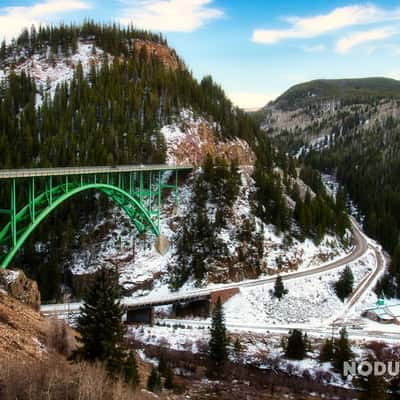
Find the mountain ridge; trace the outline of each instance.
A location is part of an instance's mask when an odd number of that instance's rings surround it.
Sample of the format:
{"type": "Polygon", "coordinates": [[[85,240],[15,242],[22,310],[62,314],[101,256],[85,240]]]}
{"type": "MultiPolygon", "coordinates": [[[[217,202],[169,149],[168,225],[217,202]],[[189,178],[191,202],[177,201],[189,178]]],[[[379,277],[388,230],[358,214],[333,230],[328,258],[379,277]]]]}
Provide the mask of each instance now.
{"type": "Polygon", "coordinates": [[[383,77],[368,77],[366,78],[325,79],[313,80],[294,85],[287,90],[274,101],[265,106],[264,109],[273,107],[287,111],[311,105],[317,102],[333,100],[340,98],[342,101],[346,100],[351,101],[359,99],[361,100],[370,97],[400,97],[400,81],[395,79],[383,77]]]}

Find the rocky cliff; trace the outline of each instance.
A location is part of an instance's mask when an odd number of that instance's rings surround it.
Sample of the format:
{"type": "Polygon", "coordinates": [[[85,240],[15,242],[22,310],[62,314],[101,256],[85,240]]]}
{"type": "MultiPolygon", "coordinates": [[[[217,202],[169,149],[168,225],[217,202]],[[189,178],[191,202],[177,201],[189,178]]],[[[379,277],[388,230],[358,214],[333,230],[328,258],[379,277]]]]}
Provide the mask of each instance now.
{"type": "Polygon", "coordinates": [[[180,68],[184,68],[184,64],[179,59],[174,50],[170,49],[168,46],[157,43],[150,41],[146,41],[138,39],[134,41],[133,46],[136,53],[139,55],[143,48],[144,48],[149,59],[154,58],[160,61],[165,67],[169,68],[174,71],[180,68]]]}
{"type": "Polygon", "coordinates": [[[40,308],[41,299],[40,294],[37,283],[31,279],[27,278],[24,272],[20,270],[0,270],[0,289],[2,289],[12,297],[29,306],[38,311],[40,308]]]}

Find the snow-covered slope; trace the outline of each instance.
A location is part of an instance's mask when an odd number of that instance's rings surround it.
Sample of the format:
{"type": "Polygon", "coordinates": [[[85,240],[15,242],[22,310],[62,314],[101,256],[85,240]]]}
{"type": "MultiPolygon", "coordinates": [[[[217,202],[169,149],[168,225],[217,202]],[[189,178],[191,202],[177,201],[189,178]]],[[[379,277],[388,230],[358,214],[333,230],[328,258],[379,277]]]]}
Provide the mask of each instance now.
{"type": "MultiPolygon", "coordinates": [[[[90,272],[102,265],[107,263],[117,265],[121,274],[121,282],[128,291],[134,291],[134,296],[153,294],[165,294],[169,292],[168,285],[168,266],[174,265],[176,261],[176,242],[182,229],[182,220],[190,208],[193,195],[193,188],[194,174],[179,188],[179,203],[175,209],[174,204],[174,199],[172,195],[165,200],[161,216],[161,232],[171,241],[171,246],[168,252],[163,256],[157,253],[153,245],[155,238],[150,234],[145,238],[139,238],[127,217],[118,209],[113,210],[114,214],[113,228],[104,239],[92,245],[91,249],[80,250],[75,253],[70,264],[73,274],[80,275],[90,272]],[[135,240],[135,256],[133,257],[132,244],[135,240]]],[[[273,273],[305,269],[316,266],[323,262],[342,257],[348,250],[337,238],[327,235],[318,246],[309,239],[303,242],[293,239],[292,244],[288,243],[283,234],[278,234],[273,225],[266,225],[256,218],[256,224],[259,231],[263,225],[264,235],[263,243],[264,249],[264,267],[263,276],[273,273]]],[[[225,242],[232,258],[237,254],[239,244],[237,234],[243,220],[253,218],[251,207],[251,194],[255,189],[253,180],[245,168],[241,173],[241,187],[240,194],[232,209],[232,215],[228,218],[227,225],[219,234],[219,238],[225,242]]],[[[181,290],[193,289],[195,283],[190,281],[181,290]]],[[[101,229],[101,225],[111,222],[103,220],[97,226],[86,229],[101,229]]],[[[216,211],[210,208],[209,213],[216,211]]]]}
{"type": "MultiPolygon", "coordinates": [[[[242,288],[241,293],[228,301],[225,305],[226,318],[229,323],[264,324],[307,324],[307,326],[320,325],[332,320],[342,311],[344,305],[335,294],[333,285],[338,279],[345,266],[333,271],[289,281],[284,285],[288,290],[288,294],[279,300],[272,296],[273,284],[269,284],[252,288],[242,288]]],[[[366,256],[350,265],[354,276],[355,287],[373,270],[374,262],[374,255],[371,250],[366,256]]]]}
{"type": "MultiPolygon", "coordinates": [[[[36,106],[41,106],[42,98],[47,92],[52,98],[58,85],[72,80],[75,69],[81,63],[84,74],[88,74],[92,65],[97,65],[103,62],[105,54],[102,49],[95,47],[91,43],[87,42],[79,41],[76,53],[68,57],[61,57],[53,55],[52,58],[47,55],[34,54],[28,58],[23,58],[19,59],[13,68],[16,74],[23,71],[34,79],[39,92],[36,99],[36,106]]],[[[11,66],[7,66],[2,70],[0,70],[0,79],[7,77],[11,70],[11,66]]],[[[107,54],[109,62],[114,58],[107,54]]]]}

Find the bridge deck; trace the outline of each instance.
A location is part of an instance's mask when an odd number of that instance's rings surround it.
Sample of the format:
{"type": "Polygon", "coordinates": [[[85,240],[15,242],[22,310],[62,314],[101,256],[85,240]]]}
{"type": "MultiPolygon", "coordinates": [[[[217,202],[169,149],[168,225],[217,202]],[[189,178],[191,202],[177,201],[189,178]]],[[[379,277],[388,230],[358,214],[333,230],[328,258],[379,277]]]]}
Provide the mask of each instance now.
{"type": "Polygon", "coordinates": [[[19,178],[53,176],[80,175],[128,172],[153,171],[191,170],[193,167],[189,165],[184,165],[176,166],[178,165],[152,164],[150,165],[127,165],[111,167],[109,166],[85,167],[46,168],[18,169],[6,169],[0,170],[0,179],[19,178]]]}
{"type": "MultiPolygon", "coordinates": [[[[148,307],[154,307],[162,305],[175,304],[173,303],[206,299],[211,297],[213,290],[201,289],[191,292],[176,294],[172,294],[156,297],[149,296],[130,299],[125,298],[121,302],[126,309],[136,309],[148,307]]],[[[67,310],[72,313],[79,312],[80,308],[83,304],[82,302],[73,302],[71,303],[41,305],[41,312],[47,315],[62,313],[67,310]]]]}

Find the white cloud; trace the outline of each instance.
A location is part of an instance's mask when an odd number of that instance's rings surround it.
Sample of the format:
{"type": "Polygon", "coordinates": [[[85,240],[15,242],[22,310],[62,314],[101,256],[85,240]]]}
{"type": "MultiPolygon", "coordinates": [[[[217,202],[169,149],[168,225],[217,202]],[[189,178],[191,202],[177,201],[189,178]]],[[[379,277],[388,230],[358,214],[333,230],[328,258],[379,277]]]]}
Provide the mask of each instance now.
{"type": "Polygon", "coordinates": [[[121,23],[126,24],[132,23],[136,26],[142,28],[156,31],[171,32],[191,32],[201,27],[209,21],[223,17],[224,14],[222,10],[211,7],[212,0],[140,0],[126,1],[122,3],[126,4],[126,8],[122,10],[122,15],[119,19],[121,23]]]}
{"type": "Polygon", "coordinates": [[[20,6],[0,8],[0,37],[9,40],[14,37],[18,36],[22,29],[26,27],[30,28],[31,25],[36,25],[50,23],[49,18],[59,17],[68,12],[89,9],[90,7],[89,3],[79,0],[74,0],[70,1],[64,0],[48,0],[46,1],[37,3],[31,6],[20,6]]]}
{"type": "Polygon", "coordinates": [[[301,48],[306,52],[312,53],[317,52],[322,52],[326,50],[326,46],[321,44],[320,45],[308,46],[302,46],[301,48]]]}
{"type": "Polygon", "coordinates": [[[316,37],[326,33],[357,25],[365,25],[390,21],[400,20],[400,9],[386,10],[375,6],[371,4],[365,5],[356,5],[341,7],[335,9],[329,13],[305,18],[294,17],[286,18],[286,21],[292,25],[286,29],[258,29],[253,32],[253,41],[258,43],[273,44],[286,39],[296,39],[316,37]]]}
{"type": "Polygon", "coordinates": [[[229,92],[228,95],[232,102],[237,106],[243,109],[248,110],[254,110],[259,109],[266,105],[270,101],[275,100],[278,96],[278,94],[267,93],[253,92],[240,91],[236,92],[229,92]]]}
{"type": "Polygon", "coordinates": [[[371,42],[382,40],[394,36],[399,32],[393,28],[379,28],[377,29],[354,33],[339,40],[336,45],[336,51],[343,54],[347,53],[353,48],[371,42]]]}
{"type": "Polygon", "coordinates": [[[396,79],[396,80],[400,80],[400,70],[396,70],[398,71],[391,71],[385,75],[389,78],[396,79]]]}

